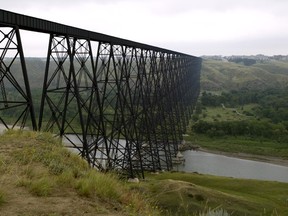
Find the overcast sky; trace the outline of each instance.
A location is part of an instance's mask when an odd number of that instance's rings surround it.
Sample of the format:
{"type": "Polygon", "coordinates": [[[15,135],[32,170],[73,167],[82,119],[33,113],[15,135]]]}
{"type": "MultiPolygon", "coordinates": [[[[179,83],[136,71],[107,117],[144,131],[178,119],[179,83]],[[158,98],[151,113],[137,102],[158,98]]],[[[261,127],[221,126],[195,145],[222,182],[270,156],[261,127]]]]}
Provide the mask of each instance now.
{"type": "MultiPolygon", "coordinates": [[[[288,0],[181,0],[1,0],[1,9],[49,20],[131,40],[198,56],[205,55],[250,55],[263,54],[267,55],[288,54],[288,0]]],[[[21,32],[26,56],[45,56],[47,51],[48,36],[44,34],[21,32]]]]}

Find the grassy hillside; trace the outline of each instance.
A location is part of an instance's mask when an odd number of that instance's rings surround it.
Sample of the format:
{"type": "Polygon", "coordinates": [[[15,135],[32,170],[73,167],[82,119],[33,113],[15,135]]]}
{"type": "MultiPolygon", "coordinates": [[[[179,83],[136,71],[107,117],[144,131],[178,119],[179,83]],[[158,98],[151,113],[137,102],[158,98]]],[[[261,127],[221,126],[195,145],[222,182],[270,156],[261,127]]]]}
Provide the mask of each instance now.
{"type": "Polygon", "coordinates": [[[203,62],[201,78],[201,87],[202,93],[197,105],[188,130],[190,137],[184,138],[195,145],[214,150],[238,153],[241,152],[259,155],[280,157],[288,159],[287,133],[288,129],[287,97],[288,75],[288,61],[271,59],[270,60],[260,61],[255,61],[256,63],[249,66],[239,63],[231,62],[220,60],[205,59],[203,62]],[[201,133],[200,127],[205,128],[201,133]]]}
{"type": "Polygon", "coordinates": [[[203,209],[218,212],[210,215],[231,215],[235,216],[240,215],[252,216],[259,215],[288,215],[287,202],[288,184],[284,183],[251,180],[247,180],[228,178],[205,175],[184,173],[178,173],[166,173],[151,176],[151,180],[148,186],[146,186],[158,201],[159,207],[169,209],[172,215],[190,215],[194,211],[203,212],[203,209]]]}
{"type": "Polygon", "coordinates": [[[100,173],[88,167],[86,162],[62,147],[61,144],[50,135],[42,133],[9,131],[8,133],[0,136],[0,215],[10,216],[19,215],[108,215],[159,215],[159,211],[151,205],[149,199],[130,189],[125,181],[120,181],[116,175],[100,173]]]}
{"type": "Polygon", "coordinates": [[[100,173],[88,167],[85,161],[62,147],[60,143],[49,134],[43,133],[10,131],[0,137],[0,215],[34,215],[49,216],[68,215],[129,215],[134,216],[163,215],[168,216],[177,215],[181,216],[228,215],[287,215],[287,205],[288,184],[282,183],[251,180],[245,180],[204,175],[183,173],[168,173],[154,174],[146,173],[146,179],[136,183],[128,183],[124,180],[120,180],[115,174],[107,173],[100,173]]]}
{"type": "Polygon", "coordinates": [[[284,61],[277,61],[275,60],[262,63],[257,63],[250,66],[246,66],[242,64],[232,62],[228,62],[212,60],[204,60],[202,65],[201,78],[201,85],[202,91],[229,91],[229,90],[245,88],[252,89],[261,89],[287,86],[288,82],[288,62],[284,61]]]}
{"type": "MultiPolygon", "coordinates": [[[[204,59],[202,64],[201,79],[201,87],[203,91],[219,91],[243,88],[260,89],[271,87],[278,87],[288,84],[288,61],[280,61],[274,60],[262,62],[258,62],[250,66],[246,66],[239,63],[219,61],[219,60],[204,59]]],[[[26,58],[26,64],[31,87],[33,89],[42,88],[46,61],[45,59],[37,58],[26,58]]],[[[20,68],[20,61],[16,60],[11,70],[18,81],[21,77],[20,68]]]]}

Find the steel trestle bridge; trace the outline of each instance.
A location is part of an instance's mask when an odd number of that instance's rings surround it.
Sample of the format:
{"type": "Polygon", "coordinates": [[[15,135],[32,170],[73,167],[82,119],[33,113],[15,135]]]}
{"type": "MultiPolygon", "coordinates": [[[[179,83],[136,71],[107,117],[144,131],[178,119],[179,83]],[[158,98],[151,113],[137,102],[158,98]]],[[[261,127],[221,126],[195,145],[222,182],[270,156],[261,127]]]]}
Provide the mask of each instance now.
{"type": "Polygon", "coordinates": [[[18,127],[23,128],[27,126],[40,131],[49,131],[62,137],[86,159],[90,165],[100,170],[117,170],[122,171],[132,177],[139,175],[144,177],[144,170],[172,170],[172,159],[176,157],[178,150],[178,146],[182,141],[182,136],[186,129],[200,90],[200,83],[201,58],[196,57],[148,45],[89,31],[7,11],[0,10],[0,123],[5,125],[7,129],[18,127]],[[32,97],[29,81],[29,72],[26,67],[23,48],[20,35],[20,30],[26,30],[50,34],[43,85],[42,97],[36,107],[32,97]],[[19,76],[20,71],[21,79],[15,78],[19,76]]]}

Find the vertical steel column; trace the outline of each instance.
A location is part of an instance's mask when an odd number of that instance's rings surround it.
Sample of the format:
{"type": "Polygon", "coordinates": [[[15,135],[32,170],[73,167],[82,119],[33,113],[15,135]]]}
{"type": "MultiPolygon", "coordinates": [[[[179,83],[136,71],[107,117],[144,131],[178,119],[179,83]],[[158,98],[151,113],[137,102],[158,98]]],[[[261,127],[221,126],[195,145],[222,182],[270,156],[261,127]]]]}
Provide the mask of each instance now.
{"type": "Polygon", "coordinates": [[[136,75],[134,70],[136,66],[134,60],[135,60],[136,48],[131,48],[125,47],[125,49],[122,49],[123,59],[123,64],[121,70],[123,71],[124,79],[123,93],[122,98],[125,102],[125,107],[126,121],[125,126],[126,125],[125,129],[126,139],[130,144],[133,148],[133,153],[131,159],[130,163],[132,175],[140,173],[143,179],[144,178],[143,159],[141,148],[143,144],[142,140],[140,140],[141,135],[137,129],[138,126],[137,123],[139,116],[140,105],[139,102],[139,92],[137,88],[137,84],[136,75]]]}
{"type": "MultiPolygon", "coordinates": [[[[93,148],[94,162],[95,166],[105,170],[114,169],[121,169],[126,172],[132,177],[135,176],[135,172],[139,172],[135,168],[135,163],[139,164],[141,168],[141,159],[139,148],[139,144],[136,136],[135,128],[136,124],[135,117],[135,112],[133,100],[133,85],[131,86],[131,62],[131,49],[124,46],[100,42],[96,58],[95,77],[95,92],[93,97],[97,104],[91,111],[90,114],[98,123],[98,133],[93,134],[93,148]]],[[[139,171],[143,172],[142,167],[139,171]]]]}
{"type": "Polygon", "coordinates": [[[108,148],[108,143],[106,137],[106,131],[102,106],[103,98],[103,83],[101,79],[105,69],[104,63],[106,59],[106,55],[102,61],[102,46],[103,46],[101,42],[99,42],[96,54],[96,58],[93,70],[93,81],[91,94],[90,99],[90,103],[88,111],[88,119],[87,126],[90,130],[91,141],[89,144],[89,149],[91,160],[92,165],[100,170],[105,170],[107,162],[108,154],[107,156],[108,148]]]}
{"type": "Polygon", "coordinates": [[[88,128],[87,124],[88,120],[91,95],[93,91],[94,67],[91,45],[89,40],[84,40],[62,36],[50,35],[50,39],[49,44],[43,88],[43,92],[40,111],[39,126],[41,130],[43,123],[47,126],[43,130],[49,130],[59,135],[69,141],[70,147],[76,148],[81,153],[82,157],[86,158],[89,163],[91,159],[88,140],[91,132],[88,132],[88,128]]]}
{"type": "Polygon", "coordinates": [[[151,60],[151,56],[148,50],[137,49],[137,55],[135,56],[137,73],[137,88],[139,100],[140,109],[137,111],[140,113],[137,125],[138,125],[138,132],[141,138],[140,139],[142,142],[141,148],[141,152],[143,160],[143,165],[144,169],[154,171],[161,170],[161,166],[158,153],[157,146],[156,130],[157,126],[156,121],[154,121],[155,116],[156,112],[153,97],[154,92],[152,92],[155,84],[152,79],[153,73],[150,69],[149,64],[151,60]]]}
{"type": "Polygon", "coordinates": [[[44,78],[42,99],[41,102],[39,124],[39,129],[42,129],[46,131],[50,131],[57,134],[63,135],[64,131],[64,127],[67,104],[66,102],[71,88],[71,74],[69,73],[70,67],[68,50],[67,43],[67,38],[64,36],[58,36],[51,34],[50,36],[46,66],[44,78]],[[42,128],[44,123],[46,128],[42,128]]]}
{"type": "Polygon", "coordinates": [[[1,29],[0,30],[0,88],[2,100],[0,98],[0,123],[4,124],[5,128],[13,128],[16,126],[20,126],[20,128],[24,128],[26,126],[31,126],[33,130],[37,129],[35,114],[29,82],[25,61],[19,28],[16,26],[6,26],[0,24],[1,29]],[[21,75],[16,73],[15,65],[20,61],[21,68],[21,75]],[[26,125],[26,120],[30,114],[31,123],[26,125]]]}
{"type": "Polygon", "coordinates": [[[95,144],[98,146],[94,149],[98,151],[94,154],[95,156],[96,166],[102,169],[107,170],[115,168],[116,164],[113,161],[114,157],[117,158],[119,141],[113,139],[114,127],[112,126],[115,112],[117,110],[116,103],[117,99],[115,93],[116,84],[115,83],[113,59],[113,48],[111,44],[107,43],[101,43],[100,41],[96,60],[96,74],[97,88],[99,92],[99,102],[98,107],[95,107],[93,112],[98,113],[99,128],[100,133],[96,134],[98,135],[95,139],[95,144]]]}
{"type": "Polygon", "coordinates": [[[170,96],[172,89],[170,89],[170,84],[171,80],[169,78],[169,73],[170,55],[168,54],[162,54],[160,60],[161,64],[160,65],[160,72],[162,76],[162,79],[163,85],[160,92],[161,94],[160,98],[162,98],[162,99],[159,104],[159,114],[161,118],[159,122],[160,126],[159,137],[160,135],[161,142],[160,149],[157,151],[162,152],[162,154],[161,158],[166,158],[163,162],[163,168],[170,170],[172,169],[172,160],[171,149],[172,151],[171,145],[173,145],[173,140],[171,139],[171,135],[175,134],[177,132],[171,130],[172,125],[170,124],[169,120],[172,116],[172,112],[175,102],[172,103],[170,96]]]}
{"type": "Polygon", "coordinates": [[[48,51],[46,61],[46,65],[44,75],[43,85],[42,90],[42,94],[40,108],[38,123],[38,130],[40,131],[42,128],[43,119],[44,111],[45,102],[47,97],[48,83],[47,84],[48,80],[49,71],[50,61],[52,52],[52,48],[53,36],[54,38],[53,34],[50,34],[48,45],[48,51]]]}

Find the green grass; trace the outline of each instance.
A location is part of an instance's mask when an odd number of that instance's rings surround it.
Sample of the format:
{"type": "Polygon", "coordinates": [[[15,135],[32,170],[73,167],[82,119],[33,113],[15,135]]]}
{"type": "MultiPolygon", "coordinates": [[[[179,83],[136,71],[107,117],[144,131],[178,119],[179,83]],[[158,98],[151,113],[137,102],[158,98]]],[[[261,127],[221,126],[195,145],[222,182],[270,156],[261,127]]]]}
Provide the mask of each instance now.
{"type": "Polygon", "coordinates": [[[0,189],[0,206],[4,204],[6,200],[4,192],[3,193],[0,189]]]}
{"type": "MultiPolygon", "coordinates": [[[[119,179],[117,175],[112,173],[101,173],[89,167],[87,163],[77,155],[73,154],[63,147],[58,140],[53,138],[51,134],[45,133],[26,132],[16,131],[9,131],[0,137],[0,147],[6,151],[0,151],[0,159],[1,157],[0,169],[4,170],[8,161],[10,161],[9,166],[4,174],[0,176],[0,183],[8,187],[7,191],[0,191],[0,204],[3,208],[6,206],[13,205],[13,199],[19,199],[18,204],[28,199],[34,200],[33,197],[37,197],[39,201],[53,197],[52,204],[54,199],[60,196],[64,203],[70,203],[64,200],[72,197],[79,202],[74,205],[63,209],[69,209],[74,208],[80,211],[79,208],[86,208],[92,205],[101,206],[101,213],[104,208],[113,215],[116,212],[121,215],[159,215],[160,211],[154,207],[153,202],[140,193],[130,190],[126,182],[119,179]],[[16,196],[12,194],[18,194],[20,190],[26,190],[16,196]],[[10,194],[8,200],[4,194],[10,194]],[[20,198],[21,194],[26,197],[20,198]]],[[[36,209],[31,209],[31,215],[43,215],[46,209],[38,209],[39,213],[35,213],[36,209]]],[[[96,215],[100,211],[91,207],[91,215],[96,215]]],[[[47,203],[46,208],[51,208],[51,204],[47,203]]]]}
{"type": "Polygon", "coordinates": [[[28,184],[29,191],[33,194],[37,196],[48,196],[53,194],[53,190],[55,187],[55,182],[49,178],[45,177],[40,178],[42,179],[33,180],[30,184],[28,184]]]}
{"type": "Polygon", "coordinates": [[[250,119],[252,118],[243,114],[242,114],[244,110],[248,110],[247,111],[252,109],[252,105],[251,104],[248,108],[248,105],[246,109],[246,106],[242,111],[240,107],[235,108],[231,108],[213,107],[209,107],[202,111],[202,114],[200,114],[200,118],[203,120],[210,122],[221,121],[238,121],[250,119]],[[237,113],[236,111],[237,109],[237,113]]]}
{"type": "Polygon", "coordinates": [[[84,177],[78,180],[77,183],[76,187],[79,194],[83,196],[90,197],[96,196],[101,197],[104,199],[113,199],[119,201],[123,190],[119,181],[115,176],[115,175],[110,174],[106,174],[100,173],[92,172],[90,173],[84,177]]]}
{"type": "Polygon", "coordinates": [[[275,140],[260,138],[256,138],[240,136],[236,137],[232,136],[210,137],[205,135],[195,134],[190,134],[190,136],[184,137],[186,141],[193,144],[210,150],[214,150],[226,152],[239,153],[245,153],[257,155],[270,156],[280,157],[288,159],[288,143],[282,142],[275,140]]]}
{"type": "MultiPolygon", "coordinates": [[[[245,153],[257,155],[264,155],[269,156],[282,157],[288,159],[288,144],[284,141],[279,140],[260,137],[242,136],[230,136],[226,135],[220,136],[211,136],[203,134],[197,134],[191,131],[191,125],[194,122],[190,122],[190,126],[188,126],[188,132],[189,136],[183,137],[187,142],[210,150],[214,150],[226,152],[241,153],[245,153]]],[[[253,109],[258,105],[256,104],[249,104],[242,107],[232,108],[212,107],[206,107],[199,116],[201,120],[209,122],[236,121],[250,120],[257,119],[253,116],[247,116],[244,114],[246,110],[246,112],[253,113],[253,109]]]]}
{"type": "Polygon", "coordinates": [[[287,204],[288,184],[275,182],[237,179],[187,173],[163,173],[158,175],[146,173],[146,180],[139,183],[128,183],[119,179],[117,175],[112,173],[100,173],[90,168],[85,161],[63,148],[60,143],[49,134],[36,133],[32,132],[9,131],[4,135],[0,137],[0,144],[1,148],[0,155],[1,160],[0,169],[5,170],[0,177],[1,188],[0,193],[0,211],[8,212],[12,215],[19,215],[23,210],[12,212],[16,209],[21,207],[21,202],[27,208],[26,199],[31,203],[36,202],[35,208],[27,212],[32,215],[46,215],[50,212],[56,215],[66,215],[70,213],[54,210],[58,198],[63,204],[72,202],[64,200],[69,199],[78,200],[71,206],[60,209],[72,209],[75,214],[88,209],[93,216],[104,212],[108,214],[129,215],[166,215],[170,216],[207,215],[284,215],[288,214],[287,204]],[[54,211],[44,209],[52,206],[54,211]],[[37,202],[42,203],[39,209],[37,202]]]}
{"type": "Polygon", "coordinates": [[[288,184],[284,183],[252,180],[246,180],[229,178],[195,174],[187,173],[173,173],[167,172],[157,175],[148,175],[147,179],[149,179],[144,187],[149,188],[149,193],[152,193],[158,201],[158,205],[163,208],[172,215],[190,215],[186,212],[202,213],[205,208],[212,212],[218,210],[219,212],[223,211],[227,212],[231,215],[272,215],[276,212],[280,215],[288,215],[287,202],[288,184]]]}
{"type": "Polygon", "coordinates": [[[246,66],[238,64],[231,62],[226,62],[211,60],[204,60],[202,64],[201,77],[201,91],[229,91],[233,89],[239,89],[243,88],[254,89],[261,89],[270,87],[274,87],[285,86],[288,80],[288,75],[287,71],[288,67],[288,63],[280,61],[271,61],[263,63],[258,63],[251,66],[246,66]]]}

